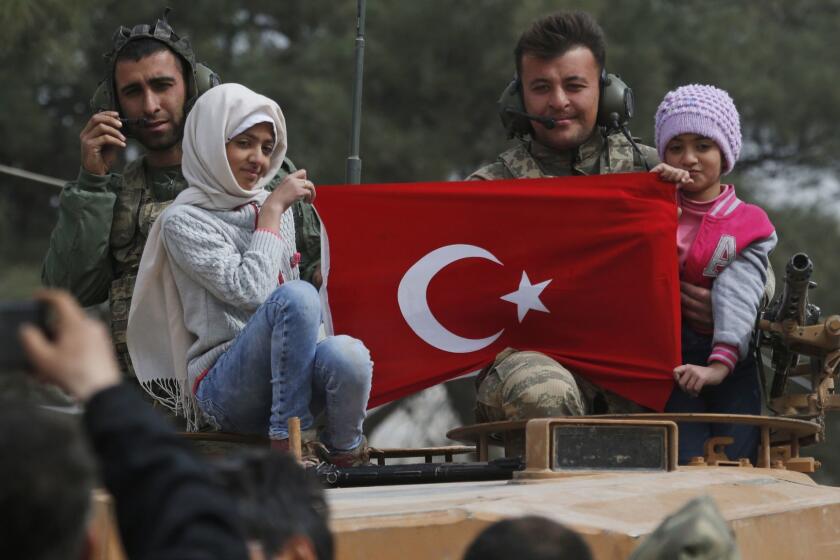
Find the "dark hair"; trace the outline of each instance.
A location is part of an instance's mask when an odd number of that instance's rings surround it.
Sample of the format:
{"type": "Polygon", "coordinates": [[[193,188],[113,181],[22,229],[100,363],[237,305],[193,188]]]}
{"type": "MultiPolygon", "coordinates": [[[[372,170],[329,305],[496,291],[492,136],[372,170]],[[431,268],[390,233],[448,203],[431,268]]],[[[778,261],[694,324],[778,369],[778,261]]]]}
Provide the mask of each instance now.
{"type": "Polygon", "coordinates": [[[517,72],[521,77],[522,57],[527,54],[535,56],[541,59],[550,59],[564,54],[572,48],[582,46],[588,48],[593,54],[601,70],[605,67],[606,42],[602,28],[589,13],[578,11],[574,12],[557,12],[534,21],[530,27],[522,33],[515,48],[514,53],[517,72]]]}
{"type": "Polygon", "coordinates": [[[591,560],[591,553],[585,541],[575,532],[558,523],[539,516],[526,516],[520,518],[504,520],[494,523],[481,532],[466,551],[463,560],[500,560],[512,558],[519,560],[591,560]]]}
{"type": "Polygon", "coordinates": [[[147,37],[128,41],[119,51],[116,56],[114,64],[116,66],[121,61],[125,60],[137,62],[144,58],[161,51],[166,51],[171,52],[178,62],[185,84],[189,84],[187,73],[188,64],[182,57],[163,42],[147,37]]]}
{"type": "Polygon", "coordinates": [[[247,538],[261,543],[265,556],[271,556],[282,550],[289,538],[296,536],[303,536],[312,541],[318,560],[332,560],[334,552],[333,538],[328,526],[328,508],[323,489],[316,478],[301,467],[290,455],[262,450],[249,450],[216,463],[216,471],[222,484],[237,506],[241,525],[247,538]]]}
{"type": "Polygon", "coordinates": [[[55,560],[80,557],[89,519],[95,468],[93,460],[72,418],[61,418],[58,413],[51,413],[25,402],[5,400],[0,403],[0,448],[2,452],[0,459],[0,509],[2,516],[0,523],[0,558],[18,558],[30,560],[55,560]]]}

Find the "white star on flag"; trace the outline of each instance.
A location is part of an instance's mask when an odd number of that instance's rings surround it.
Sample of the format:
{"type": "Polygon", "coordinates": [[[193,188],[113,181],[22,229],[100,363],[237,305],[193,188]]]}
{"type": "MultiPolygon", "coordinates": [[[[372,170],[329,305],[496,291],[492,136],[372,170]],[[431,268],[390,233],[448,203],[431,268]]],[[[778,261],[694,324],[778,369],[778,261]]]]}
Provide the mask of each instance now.
{"type": "Polygon", "coordinates": [[[539,298],[541,293],[552,280],[550,279],[537,284],[532,284],[526,272],[523,271],[518,290],[500,297],[500,299],[517,304],[517,309],[518,319],[521,324],[528,311],[532,309],[538,311],[550,313],[548,309],[543,304],[539,298]]]}

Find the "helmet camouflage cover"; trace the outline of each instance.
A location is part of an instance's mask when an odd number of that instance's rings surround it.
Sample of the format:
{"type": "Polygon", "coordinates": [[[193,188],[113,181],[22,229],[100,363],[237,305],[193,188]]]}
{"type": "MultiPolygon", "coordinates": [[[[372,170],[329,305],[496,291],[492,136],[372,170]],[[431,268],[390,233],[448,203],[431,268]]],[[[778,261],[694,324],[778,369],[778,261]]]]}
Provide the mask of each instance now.
{"type": "Polygon", "coordinates": [[[167,20],[170,9],[166,8],[162,17],[154,25],[138,24],[131,28],[121,26],[116,31],[112,40],[112,49],[104,55],[106,66],[106,73],[91,101],[91,110],[118,110],[118,105],[114,82],[115,66],[119,54],[128,43],[141,39],[151,39],[161,42],[178,55],[186,66],[185,73],[188,96],[185,106],[187,111],[203,91],[219,83],[218,77],[203,65],[197,63],[189,38],[177,36],[167,20]],[[202,84],[209,80],[207,85],[202,84]]]}

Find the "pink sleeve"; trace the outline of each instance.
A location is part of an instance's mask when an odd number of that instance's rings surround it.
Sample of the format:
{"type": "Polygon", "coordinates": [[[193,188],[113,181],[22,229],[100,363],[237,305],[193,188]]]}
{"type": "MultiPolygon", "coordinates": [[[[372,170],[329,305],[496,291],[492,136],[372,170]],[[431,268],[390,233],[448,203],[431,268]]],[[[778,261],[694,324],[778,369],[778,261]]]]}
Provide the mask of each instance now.
{"type": "Polygon", "coordinates": [[[714,346],[708,360],[709,364],[716,361],[724,364],[729,368],[730,372],[734,370],[738,360],[738,350],[736,346],[722,343],[717,343],[714,346]]]}

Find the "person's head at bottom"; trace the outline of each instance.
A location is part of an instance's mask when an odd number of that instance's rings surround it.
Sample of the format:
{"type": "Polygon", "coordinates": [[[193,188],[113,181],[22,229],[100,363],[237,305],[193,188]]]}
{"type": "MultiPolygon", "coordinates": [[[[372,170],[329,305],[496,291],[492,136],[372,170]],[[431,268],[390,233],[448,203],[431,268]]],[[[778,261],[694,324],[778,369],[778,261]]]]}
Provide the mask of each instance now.
{"type": "Polygon", "coordinates": [[[221,484],[236,503],[242,528],[248,541],[251,560],[332,560],[334,552],[333,538],[328,526],[328,509],[323,489],[315,477],[306,471],[288,454],[257,450],[253,450],[226,458],[215,465],[221,484]]]}
{"type": "Polygon", "coordinates": [[[518,560],[591,560],[592,556],[587,544],[576,532],[558,523],[539,516],[526,516],[519,518],[503,520],[491,525],[479,534],[466,551],[463,560],[498,560],[514,558],[518,560]]]}
{"type": "Polygon", "coordinates": [[[72,560],[93,558],[95,541],[91,518],[91,496],[94,480],[94,463],[83,439],[70,420],[25,402],[0,401],[0,448],[2,452],[0,459],[0,543],[0,558],[35,560],[72,560]]]}

